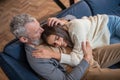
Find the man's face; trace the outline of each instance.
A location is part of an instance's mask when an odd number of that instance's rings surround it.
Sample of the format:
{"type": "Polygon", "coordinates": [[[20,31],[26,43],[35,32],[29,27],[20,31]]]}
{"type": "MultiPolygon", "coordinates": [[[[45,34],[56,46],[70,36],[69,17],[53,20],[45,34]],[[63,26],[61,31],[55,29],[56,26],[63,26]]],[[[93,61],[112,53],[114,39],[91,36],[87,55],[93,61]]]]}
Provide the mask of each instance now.
{"type": "Polygon", "coordinates": [[[41,35],[44,30],[40,25],[38,21],[35,19],[34,21],[26,24],[25,26],[27,31],[25,32],[27,32],[29,37],[27,38],[29,38],[29,42],[28,43],[36,45],[39,45],[40,43],[40,41],[41,35]]]}

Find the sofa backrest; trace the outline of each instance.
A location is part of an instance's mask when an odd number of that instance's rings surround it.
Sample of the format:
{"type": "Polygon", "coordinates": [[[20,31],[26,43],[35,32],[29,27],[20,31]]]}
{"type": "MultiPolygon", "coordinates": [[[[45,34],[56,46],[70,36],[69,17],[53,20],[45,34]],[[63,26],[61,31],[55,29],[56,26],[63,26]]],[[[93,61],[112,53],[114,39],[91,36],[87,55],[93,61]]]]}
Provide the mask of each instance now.
{"type": "Polygon", "coordinates": [[[116,15],[120,16],[120,0],[83,0],[86,1],[89,6],[91,10],[93,15],[99,14],[103,14],[116,15]]]}
{"type": "Polygon", "coordinates": [[[3,52],[7,55],[13,58],[14,59],[18,60],[16,61],[25,62],[26,64],[27,59],[26,61],[26,56],[24,46],[24,44],[19,41],[20,40],[15,39],[14,40],[7,44],[4,49],[3,52]]]}
{"type": "Polygon", "coordinates": [[[83,0],[82,0],[78,2],[77,3],[72,5],[72,6],[58,14],[57,17],[60,18],[65,16],[69,14],[72,15],[73,15],[78,18],[80,18],[84,16],[91,16],[92,14],[92,13],[87,3],[83,0]]]}
{"type": "MultiPolygon", "coordinates": [[[[76,16],[78,18],[80,18],[84,16],[89,16],[94,15],[99,13],[100,14],[104,13],[111,14],[116,14],[118,13],[113,11],[116,10],[118,10],[119,12],[118,16],[119,15],[120,15],[120,0],[82,0],[77,3],[72,5],[72,6],[58,14],[57,17],[63,17],[69,14],[76,16]]],[[[10,43],[5,46],[7,47],[5,47],[3,52],[10,56],[19,61],[26,62],[26,60],[27,62],[24,48],[24,44],[20,42],[18,41],[20,40],[15,39],[15,40],[10,42],[10,43]]]]}

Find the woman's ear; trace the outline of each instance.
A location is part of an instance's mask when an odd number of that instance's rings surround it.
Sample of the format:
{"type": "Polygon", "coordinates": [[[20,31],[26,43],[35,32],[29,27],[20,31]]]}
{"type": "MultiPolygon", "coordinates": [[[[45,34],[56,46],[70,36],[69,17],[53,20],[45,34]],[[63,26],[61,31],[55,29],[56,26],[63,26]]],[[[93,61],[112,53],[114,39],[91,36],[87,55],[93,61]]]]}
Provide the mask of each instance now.
{"type": "Polygon", "coordinates": [[[28,38],[24,37],[20,37],[19,40],[23,43],[27,43],[28,42],[28,38]]]}

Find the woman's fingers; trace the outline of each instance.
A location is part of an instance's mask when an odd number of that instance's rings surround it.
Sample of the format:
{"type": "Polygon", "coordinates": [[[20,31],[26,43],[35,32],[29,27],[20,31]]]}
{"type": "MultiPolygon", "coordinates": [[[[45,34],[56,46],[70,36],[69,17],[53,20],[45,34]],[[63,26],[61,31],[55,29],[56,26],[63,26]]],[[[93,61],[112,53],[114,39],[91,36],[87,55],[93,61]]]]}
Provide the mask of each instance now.
{"type": "Polygon", "coordinates": [[[55,24],[56,26],[60,24],[60,21],[56,21],[55,24]]]}
{"type": "Polygon", "coordinates": [[[54,18],[48,18],[48,26],[55,26],[61,24],[59,25],[63,24],[63,22],[57,18],[53,17],[54,18]]]}
{"type": "Polygon", "coordinates": [[[48,26],[53,26],[55,24],[56,20],[56,18],[52,17],[54,18],[48,18],[48,26]]]}

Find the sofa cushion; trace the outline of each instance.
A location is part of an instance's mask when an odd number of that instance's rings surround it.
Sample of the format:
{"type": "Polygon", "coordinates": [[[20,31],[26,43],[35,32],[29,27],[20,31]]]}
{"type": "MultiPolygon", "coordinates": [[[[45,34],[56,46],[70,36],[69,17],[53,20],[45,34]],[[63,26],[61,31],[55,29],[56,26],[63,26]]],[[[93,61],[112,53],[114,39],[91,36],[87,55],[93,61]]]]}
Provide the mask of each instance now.
{"type": "Polygon", "coordinates": [[[16,40],[12,41],[6,45],[3,52],[9,56],[19,61],[21,61],[26,63],[27,59],[26,61],[26,56],[25,52],[24,45],[23,43],[19,42],[19,40],[15,39],[16,40]]]}
{"type": "Polygon", "coordinates": [[[92,14],[88,5],[85,1],[81,0],[83,1],[79,1],[78,3],[74,4],[67,9],[58,14],[57,17],[60,18],[65,16],[68,15],[68,14],[73,15],[78,18],[80,18],[84,16],[91,16],[92,14]]]}
{"type": "Polygon", "coordinates": [[[112,36],[110,40],[110,44],[120,43],[120,40],[118,36],[114,35],[115,36],[112,36]]]}
{"type": "Polygon", "coordinates": [[[34,72],[30,67],[27,67],[23,65],[21,65],[21,63],[9,56],[3,53],[0,53],[0,62],[1,66],[0,64],[1,67],[9,78],[11,80],[39,80],[40,79],[34,72]]]}
{"type": "Polygon", "coordinates": [[[98,14],[103,14],[116,15],[120,16],[120,0],[84,0],[87,2],[91,9],[93,14],[95,15],[98,14]]]}

